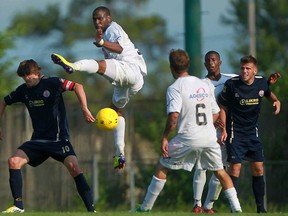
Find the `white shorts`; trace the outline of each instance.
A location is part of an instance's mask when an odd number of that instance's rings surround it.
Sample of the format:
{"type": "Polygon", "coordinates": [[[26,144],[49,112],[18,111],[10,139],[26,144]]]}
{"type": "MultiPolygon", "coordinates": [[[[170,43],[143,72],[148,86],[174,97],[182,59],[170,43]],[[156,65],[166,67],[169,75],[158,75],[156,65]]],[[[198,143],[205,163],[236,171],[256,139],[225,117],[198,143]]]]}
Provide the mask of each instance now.
{"type": "Polygon", "coordinates": [[[223,169],[223,165],[221,156],[221,152],[220,145],[217,143],[211,147],[197,147],[191,146],[191,144],[186,141],[179,139],[178,140],[177,136],[171,140],[168,145],[168,152],[169,158],[160,158],[160,163],[165,167],[172,170],[177,170],[181,169],[189,171],[193,171],[192,170],[196,163],[198,163],[199,168],[207,170],[215,171],[223,169]]]}
{"type": "Polygon", "coordinates": [[[120,61],[118,61],[114,59],[106,59],[106,70],[104,74],[104,77],[111,82],[114,86],[114,90],[112,100],[112,102],[116,107],[121,108],[125,107],[125,106],[129,101],[132,96],[133,96],[143,87],[144,81],[143,77],[141,73],[140,67],[134,64],[130,64],[126,62],[120,61]]]}

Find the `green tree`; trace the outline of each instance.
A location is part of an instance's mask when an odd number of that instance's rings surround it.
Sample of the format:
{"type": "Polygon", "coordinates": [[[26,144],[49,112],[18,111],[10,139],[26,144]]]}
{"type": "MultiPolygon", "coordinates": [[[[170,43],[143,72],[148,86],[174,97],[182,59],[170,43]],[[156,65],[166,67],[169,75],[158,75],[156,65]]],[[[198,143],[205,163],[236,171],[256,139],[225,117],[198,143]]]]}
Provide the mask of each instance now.
{"type": "Polygon", "coordinates": [[[17,83],[17,80],[13,77],[12,77],[10,72],[10,68],[13,62],[13,58],[7,58],[5,57],[6,53],[6,51],[12,48],[13,48],[14,43],[13,42],[13,33],[11,32],[0,32],[0,78],[0,83],[1,89],[0,94],[0,98],[2,98],[8,94],[11,90],[13,86],[17,83]]]}
{"type": "MultiPolygon", "coordinates": [[[[271,102],[265,102],[260,117],[260,128],[262,128],[262,136],[265,147],[265,155],[268,160],[282,160],[287,159],[288,155],[285,144],[286,142],[288,133],[287,128],[287,111],[284,109],[287,102],[286,98],[286,94],[288,86],[288,81],[285,77],[285,73],[288,69],[287,60],[288,62],[288,57],[287,53],[288,47],[287,37],[288,33],[288,24],[287,20],[288,2],[284,0],[278,0],[274,1],[268,0],[255,0],[256,10],[255,9],[256,25],[256,43],[257,59],[259,63],[259,71],[263,76],[268,77],[271,73],[276,71],[281,73],[282,77],[275,85],[271,86],[271,90],[276,94],[282,103],[282,109],[279,116],[275,117],[272,116],[273,109],[271,107],[271,102]]],[[[235,30],[235,41],[236,47],[229,52],[231,63],[235,68],[239,68],[239,57],[249,54],[249,43],[248,12],[248,0],[236,0],[230,2],[230,7],[226,15],[221,16],[224,24],[233,26],[235,30]]]]}

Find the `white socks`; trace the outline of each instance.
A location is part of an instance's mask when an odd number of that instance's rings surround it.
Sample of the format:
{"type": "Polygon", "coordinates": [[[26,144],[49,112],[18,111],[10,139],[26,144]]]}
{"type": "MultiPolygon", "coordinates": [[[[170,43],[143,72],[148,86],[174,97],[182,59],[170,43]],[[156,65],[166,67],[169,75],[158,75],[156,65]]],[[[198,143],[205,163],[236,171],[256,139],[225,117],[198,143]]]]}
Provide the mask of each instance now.
{"type": "Polygon", "coordinates": [[[158,177],[153,176],[150,184],[147,190],[147,192],[143,202],[141,206],[141,209],[144,210],[150,210],[152,209],[155,202],[158,196],[162,190],[166,182],[166,178],[165,180],[157,178],[158,177]]]}
{"type": "Polygon", "coordinates": [[[242,211],[239,200],[238,201],[237,193],[234,187],[230,188],[224,191],[224,193],[226,197],[229,201],[230,207],[232,212],[242,212],[242,211]]]}
{"type": "Polygon", "coordinates": [[[222,189],[221,183],[220,182],[214,174],[213,174],[210,179],[209,184],[208,193],[204,204],[204,208],[207,209],[212,209],[213,207],[214,201],[218,199],[219,196],[222,189]]]}
{"type": "Polygon", "coordinates": [[[116,150],[116,156],[118,156],[122,153],[124,156],[124,150],[125,144],[124,140],[125,132],[125,120],[123,116],[119,116],[118,119],[118,124],[116,128],[114,130],[114,139],[116,150]]]}
{"type": "Polygon", "coordinates": [[[96,73],[98,71],[99,67],[99,66],[96,60],[90,59],[85,59],[83,60],[82,60],[72,63],[73,67],[74,65],[75,70],[80,71],[85,71],[89,73],[96,73]]]}
{"type": "Polygon", "coordinates": [[[193,183],[194,202],[194,206],[196,205],[200,207],[202,207],[201,199],[202,197],[203,191],[206,181],[206,170],[198,169],[196,169],[194,174],[193,183]]]}

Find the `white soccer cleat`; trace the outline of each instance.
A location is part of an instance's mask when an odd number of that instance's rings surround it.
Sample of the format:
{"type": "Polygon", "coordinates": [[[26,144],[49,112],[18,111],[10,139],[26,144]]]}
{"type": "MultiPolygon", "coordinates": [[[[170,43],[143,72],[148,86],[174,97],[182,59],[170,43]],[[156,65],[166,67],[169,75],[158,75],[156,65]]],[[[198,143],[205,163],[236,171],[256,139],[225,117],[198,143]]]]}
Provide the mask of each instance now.
{"type": "Polygon", "coordinates": [[[13,205],[14,206],[10,207],[7,209],[1,212],[4,213],[24,213],[24,209],[21,209],[13,205]]]}

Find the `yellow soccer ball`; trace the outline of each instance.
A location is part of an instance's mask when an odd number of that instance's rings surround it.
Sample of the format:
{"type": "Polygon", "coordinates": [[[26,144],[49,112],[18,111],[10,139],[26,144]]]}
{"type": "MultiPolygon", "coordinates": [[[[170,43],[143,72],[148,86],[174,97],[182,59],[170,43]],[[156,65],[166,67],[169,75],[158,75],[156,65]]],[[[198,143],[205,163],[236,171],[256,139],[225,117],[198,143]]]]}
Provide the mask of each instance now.
{"type": "Polygon", "coordinates": [[[96,125],[97,125],[99,129],[106,130],[113,130],[118,124],[118,115],[116,111],[110,108],[104,108],[100,110],[99,110],[96,116],[96,125]]]}

